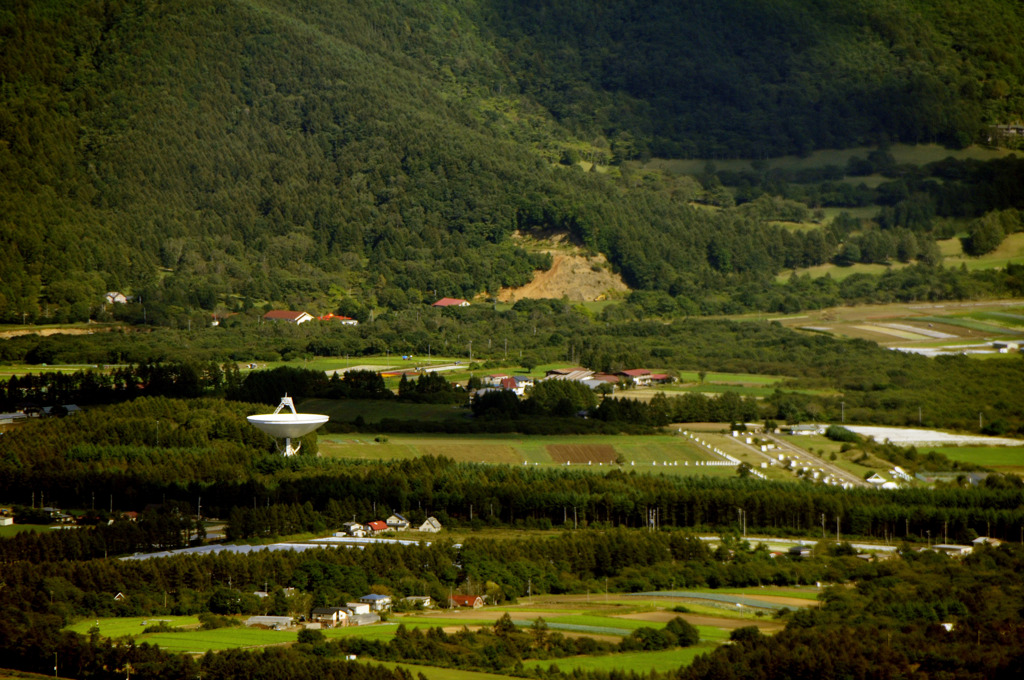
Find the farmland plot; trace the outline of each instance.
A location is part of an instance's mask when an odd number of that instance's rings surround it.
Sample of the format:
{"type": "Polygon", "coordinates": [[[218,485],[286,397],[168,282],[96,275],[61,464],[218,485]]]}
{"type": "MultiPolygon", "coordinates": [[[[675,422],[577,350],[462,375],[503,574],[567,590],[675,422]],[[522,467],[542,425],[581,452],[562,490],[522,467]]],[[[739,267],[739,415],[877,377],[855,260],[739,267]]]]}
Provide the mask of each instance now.
{"type": "Polygon", "coordinates": [[[554,444],[546,446],[553,462],[561,464],[567,463],[576,464],[602,463],[607,464],[615,463],[617,458],[616,448],[609,444],[554,444]]]}

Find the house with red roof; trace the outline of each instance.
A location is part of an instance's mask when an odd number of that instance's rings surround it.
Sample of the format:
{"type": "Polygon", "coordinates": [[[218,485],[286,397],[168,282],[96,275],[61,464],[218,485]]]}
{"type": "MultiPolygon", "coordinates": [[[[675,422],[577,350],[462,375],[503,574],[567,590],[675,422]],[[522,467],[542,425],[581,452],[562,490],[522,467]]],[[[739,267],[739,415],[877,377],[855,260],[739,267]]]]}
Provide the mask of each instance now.
{"type": "Polygon", "coordinates": [[[651,380],[651,372],[646,369],[629,369],[618,372],[617,375],[627,382],[631,382],[637,386],[646,386],[650,384],[651,380]]]}
{"type": "Polygon", "coordinates": [[[525,387],[521,385],[514,377],[503,377],[500,382],[499,385],[502,389],[511,391],[518,396],[523,396],[525,392],[525,387]]]}
{"type": "Polygon", "coordinates": [[[269,321],[282,321],[298,325],[313,320],[314,317],[303,311],[277,310],[271,310],[263,315],[263,319],[269,321]]]}
{"type": "Polygon", "coordinates": [[[369,533],[374,534],[381,533],[389,530],[389,528],[386,522],[378,520],[369,522],[365,525],[369,532],[369,533]]]}
{"type": "Polygon", "coordinates": [[[463,307],[470,306],[469,302],[463,299],[444,297],[432,304],[433,307],[463,307]]]}
{"type": "Polygon", "coordinates": [[[476,609],[483,607],[484,603],[482,597],[475,595],[452,595],[449,600],[450,605],[453,607],[469,607],[476,609]]]}

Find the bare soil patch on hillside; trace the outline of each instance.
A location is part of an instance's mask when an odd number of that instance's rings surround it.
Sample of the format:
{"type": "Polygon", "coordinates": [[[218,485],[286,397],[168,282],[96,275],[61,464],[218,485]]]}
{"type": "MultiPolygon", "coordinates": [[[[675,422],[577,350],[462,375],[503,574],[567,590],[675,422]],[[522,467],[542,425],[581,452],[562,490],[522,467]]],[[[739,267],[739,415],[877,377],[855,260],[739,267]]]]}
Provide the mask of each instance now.
{"type": "Polygon", "coordinates": [[[97,331],[92,329],[80,328],[44,328],[42,329],[31,329],[4,331],[0,332],[0,339],[8,339],[28,335],[50,336],[59,334],[74,335],[79,335],[92,334],[97,331]]]}
{"type": "Polygon", "coordinates": [[[539,270],[535,271],[533,280],[524,286],[517,288],[504,288],[499,292],[498,299],[503,302],[513,302],[520,299],[559,298],[565,297],[572,301],[595,301],[607,299],[610,295],[628,292],[629,288],[618,274],[612,272],[604,256],[600,255],[591,257],[574,254],[552,253],[553,263],[551,269],[545,271],[539,270]]]}

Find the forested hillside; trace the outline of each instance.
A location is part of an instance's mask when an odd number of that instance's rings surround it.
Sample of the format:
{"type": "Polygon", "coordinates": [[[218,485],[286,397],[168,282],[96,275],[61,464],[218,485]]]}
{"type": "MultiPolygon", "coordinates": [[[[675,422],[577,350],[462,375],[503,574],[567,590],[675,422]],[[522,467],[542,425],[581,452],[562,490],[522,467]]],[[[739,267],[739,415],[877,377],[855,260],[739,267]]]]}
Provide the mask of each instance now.
{"type": "MultiPolygon", "coordinates": [[[[1020,119],[1023,10],[1013,2],[819,2],[810,8],[799,2],[511,2],[274,3],[257,0],[190,2],[16,0],[0,8],[0,319],[77,321],[99,315],[103,293],[121,289],[154,310],[226,310],[267,303],[299,307],[401,307],[446,295],[469,297],[524,283],[551,260],[513,245],[512,232],[565,231],[586,247],[604,253],[632,288],[664,290],[704,311],[718,311],[723,300],[746,309],[765,304],[742,294],[743,287],[763,290],[784,265],[827,261],[839,246],[787,231],[748,211],[702,209],[693,200],[728,208],[716,179],[698,187],[658,186],[620,171],[622,161],[658,155],[757,156],[867,143],[938,141],[956,146],[987,138],[988,126],[1020,119]]],[[[1000,282],[986,292],[1007,292],[1000,282]]]]}

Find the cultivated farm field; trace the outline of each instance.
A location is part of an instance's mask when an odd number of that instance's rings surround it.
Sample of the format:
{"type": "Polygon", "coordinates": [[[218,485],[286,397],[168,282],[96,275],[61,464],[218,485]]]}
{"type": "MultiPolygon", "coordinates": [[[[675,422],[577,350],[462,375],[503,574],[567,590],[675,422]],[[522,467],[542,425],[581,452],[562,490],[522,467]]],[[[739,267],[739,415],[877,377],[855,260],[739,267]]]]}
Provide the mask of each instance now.
{"type": "Polygon", "coordinates": [[[421,456],[444,456],[460,462],[522,464],[550,466],[559,465],[581,466],[597,471],[619,466],[614,462],[620,458],[622,469],[684,475],[699,469],[702,474],[731,476],[736,474],[733,467],[696,467],[697,463],[721,459],[703,450],[681,434],[630,435],[525,436],[517,434],[478,436],[403,434],[389,434],[378,443],[372,434],[354,435],[324,435],[318,440],[321,456],[365,460],[405,459],[421,456]]]}
{"type": "MultiPolygon", "coordinates": [[[[777,318],[778,322],[788,327],[826,333],[834,336],[867,339],[887,347],[972,349],[994,351],[990,344],[994,341],[1024,341],[1024,312],[1020,300],[993,300],[974,302],[917,303],[899,303],[828,308],[777,318]]],[[[997,357],[1015,357],[1014,352],[1010,354],[997,357]]]]}

